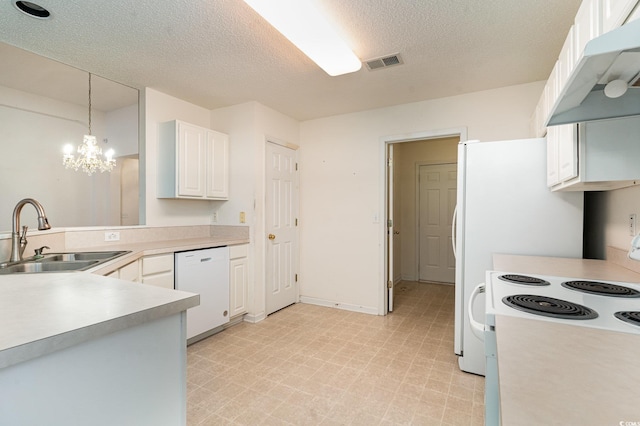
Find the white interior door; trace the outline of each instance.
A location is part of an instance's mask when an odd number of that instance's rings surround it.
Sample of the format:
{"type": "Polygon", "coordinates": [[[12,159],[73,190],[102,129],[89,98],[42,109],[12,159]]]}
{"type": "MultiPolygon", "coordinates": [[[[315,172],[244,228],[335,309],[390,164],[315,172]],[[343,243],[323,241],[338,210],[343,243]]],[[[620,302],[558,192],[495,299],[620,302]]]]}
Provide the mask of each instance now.
{"type": "Polygon", "coordinates": [[[387,282],[388,296],[387,304],[388,312],[392,312],[394,305],[393,292],[394,294],[394,234],[393,230],[394,210],[394,179],[393,156],[393,145],[388,143],[387,162],[387,186],[388,190],[387,213],[387,252],[388,256],[387,261],[388,269],[387,282]]]}
{"type": "Polygon", "coordinates": [[[455,259],[452,247],[452,237],[451,233],[453,213],[456,203],[457,164],[439,164],[437,165],[424,165],[419,167],[419,258],[419,281],[430,281],[451,283],[455,282],[455,259]]]}
{"type": "Polygon", "coordinates": [[[266,151],[266,240],[266,311],[267,315],[292,304],[297,302],[298,292],[296,282],[297,258],[298,245],[296,229],[298,196],[297,189],[296,152],[292,149],[268,142],[266,151]]]}

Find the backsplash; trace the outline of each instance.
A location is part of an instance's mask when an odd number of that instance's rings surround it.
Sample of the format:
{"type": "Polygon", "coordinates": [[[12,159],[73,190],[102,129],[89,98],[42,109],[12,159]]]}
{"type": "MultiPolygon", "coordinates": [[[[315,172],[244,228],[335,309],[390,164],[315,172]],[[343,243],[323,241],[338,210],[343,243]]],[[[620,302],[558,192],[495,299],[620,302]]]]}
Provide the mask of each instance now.
{"type": "MultiPolygon", "coordinates": [[[[32,256],[34,249],[44,246],[50,247],[50,251],[61,252],[73,250],[99,248],[103,249],[111,245],[131,245],[149,242],[204,238],[212,236],[230,237],[228,239],[249,239],[249,226],[198,225],[197,226],[149,227],[148,226],[112,228],[63,228],[46,231],[35,231],[28,233],[28,244],[24,253],[25,257],[32,256]],[[105,242],[105,233],[112,233],[119,232],[119,241],[105,242]]],[[[10,235],[6,234],[0,237],[0,263],[9,259],[11,251],[11,240],[10,235]]]]}

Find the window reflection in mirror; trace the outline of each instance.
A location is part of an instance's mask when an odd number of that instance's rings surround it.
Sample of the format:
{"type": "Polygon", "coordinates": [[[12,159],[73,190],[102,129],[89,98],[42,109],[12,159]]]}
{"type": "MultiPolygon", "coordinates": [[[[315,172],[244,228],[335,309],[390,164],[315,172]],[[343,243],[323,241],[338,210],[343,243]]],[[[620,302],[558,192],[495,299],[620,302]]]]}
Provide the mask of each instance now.
{"type": "MultiPolygon", "coordinates": [[[[0,145],[2,152],[0,171],[0,233],[10,231],[13,208],[22,198],[34,198],[42,204],[53,227],[138,225],[138,90],[92,75],[92,100],[91,129],[104,153],[113,148],[117,162],[114,172],[96,173],[89,177],[85,172],[65,169],[62,162],[63,148],[67,143],[77,147],[88,132],[89,106],[88,73],[83,71],[8,45],[0,43],[0,145]]],[[[36,218],[35,212],[24,208],[21,223],[35,230],[36,218]]]]}

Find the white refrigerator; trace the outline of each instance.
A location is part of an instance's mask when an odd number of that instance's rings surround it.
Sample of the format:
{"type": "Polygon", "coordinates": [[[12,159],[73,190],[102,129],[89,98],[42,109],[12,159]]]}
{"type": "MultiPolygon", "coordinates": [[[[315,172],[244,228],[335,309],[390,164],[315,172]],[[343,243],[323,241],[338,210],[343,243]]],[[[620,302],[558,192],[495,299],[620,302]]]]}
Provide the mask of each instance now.
{"type": "MultiPolygon", "coordinates": [[[[545,138],[489,142],[468,141],[460,143],[458,149],[458,182],[455,236],[456,271],[455,282],[455,325],[454,348],[461,370],[481,375],[485,373],[484,343],[471,332],[467,307],[472,290],[485,280],[485,272],[492,269],[492,257],[493,253],[581,258],[583,245],[583,192],[551,192],[546,186],[546,173],[547,167],[545,138]]],[[[484,293],[476,298],[473,308],[474,318],[484,318],[484,293]]]]}

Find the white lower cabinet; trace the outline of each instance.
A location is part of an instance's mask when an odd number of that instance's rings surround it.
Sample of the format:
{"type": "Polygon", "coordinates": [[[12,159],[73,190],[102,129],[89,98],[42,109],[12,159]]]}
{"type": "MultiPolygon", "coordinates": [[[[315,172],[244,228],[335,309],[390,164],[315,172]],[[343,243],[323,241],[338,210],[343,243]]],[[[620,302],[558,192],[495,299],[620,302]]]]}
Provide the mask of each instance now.
{"type": "Polygon", "coordinates": [[[172,253],[158,255],[146,256],[141,259],[141,282],[145,284],[171,289],[174,289],[174,254],[172,253]]]}
{"type": "Polygon", "coordinates": [[[232,318],[247,312],[248,269],[248,244],[229,246],[230,252],[230,317],[232,318]]]}
{"type": "Polygon", "coordinates": [[[140,261],[136,260],[106,275],[107,277],[116,278],[127,281],[135,282],[139,282],[139,262],[140,261]]]}

